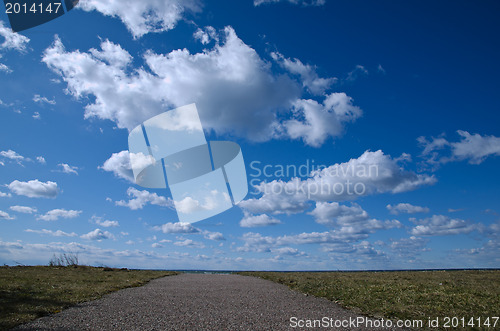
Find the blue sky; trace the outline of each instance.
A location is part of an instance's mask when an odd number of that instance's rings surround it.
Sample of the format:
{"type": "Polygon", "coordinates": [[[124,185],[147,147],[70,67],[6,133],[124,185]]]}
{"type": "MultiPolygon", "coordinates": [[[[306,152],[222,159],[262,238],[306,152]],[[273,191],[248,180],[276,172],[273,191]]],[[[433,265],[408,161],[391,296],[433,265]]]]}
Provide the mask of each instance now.
{"type": "Polygon", "coordinates": [[[84,264],[134,268],[272,270],[324,270],[500,267],[500,178],[499,86],[498,1],[428,1],[268,1],[160,0],[111,2],[87,0],[61,18],[13,35],[4,10],[0,16],[0,212],[0,264],[47,264],[53,254],[74,252],[84,264]],[[241,145],[251,193],[239,205],[217,216],[192,224],[179,223],[169,191],[146,189],[134,184],[130,169],[127,141],[129,130],[154,115],[195,102],[208,140],[231,140],[241,145]]]}

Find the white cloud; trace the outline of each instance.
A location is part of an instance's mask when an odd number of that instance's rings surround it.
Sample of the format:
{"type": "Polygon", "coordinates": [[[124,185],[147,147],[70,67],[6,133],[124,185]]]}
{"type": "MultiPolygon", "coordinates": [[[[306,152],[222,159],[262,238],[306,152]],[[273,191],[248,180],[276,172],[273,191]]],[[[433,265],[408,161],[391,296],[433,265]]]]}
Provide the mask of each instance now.
{"type": "Polygon", "coordinates": [[[426,158],[426,162],[435,166],[446,163],[456,161],[467,161],[471,164],[480,164],[490,156],[500,156],[500,137],[475,134],[471,134],[466,131],[458,130],[457,132],[462,140],[455,142],[450,142],[442,135],[436,138],[432,136],[430,140],[424,137],[419,137],[418,141],[423,148],[422,156],[426,158]],[[447,155],[442,155],[444,153],[447,155]]]}
{"type": "Polygon", "coordinates": [[[203,231],[204,238],[207,239],[215,241],[222,241],[226,240],[222,233],[219,232],[203,231]]]}
{"type": "Polygon", "coordinates": [[[0,156],[15,161],[19,163],[25,159],[23,156],[12,150],[7,150],[9,151],[2,151],[0,152],[0,156]]]}
{"type": "MultiPolygon", "coordinates": [[[[238,206],[245,210],[255,214],[261,214],[265,213],[272,214],[293,214],[300,213],[309,208],[309,204],[303,194],[268,194],[264,193],[264,196],[260,198],[254,198],[241,201],[238,206]]],[[[291,181],[292,185],[296,183],[300,186],[298,178],[291,181]]],[[[261,183],[256,189],[264,188],[265,183],[261,183]]],[[[277,182],[281,185],[287,186],[285,183],[277,182]]],[[[284,193],[285,189],[282,190],[284,193]]]]}
{"type": "Polygon", "coordinates": [[[18,195],[26,196],[32,198],[55,198],[59,192],[58,187],[56,182],[50,182],[52,181],[45,182],[41,182],[37,179],[26,182],[23,182],[16,180],[9,184],[8,187],[12,192],[18,195]]]}
{"type": "Polygon", "coordinates": [[[46,164],[46,161],[44,157],[40,156],[38,156],[37,158],[36,156],[36,161],[42,164],[46,164]]]}
{"type": "Polygon", "coordinates": [[[427,207],[415,206],[408,203],[400,203],[394,206],[389,204],[385,207],[390,211],[391,214],[397,215],[400,213],[412,214],[415,213],[427,213],[431,210],[427,207]]]}
{"type": "Polygon", "coordinates": [[[118,17],[126,26],[135,38],[140,37],[147,33],[168,31],[174,28],[178,21],[182,19],[185,12],[187,11],[196,13],[201,11],[201,3],[197,0],[144,0],[140,1],[130,0],[112,0],[108,1],[92,0],[81,0],[77,8],[87,11],[91,11],[95,10],[107,16],[118,17]]]}
{"type": "Polygon", "coordinates": [[[254,6],[258,6],[264,4],[272,4],[282,2],[287,2],[295,5],[310,6],[321,6],[325,4],[327,0],[254,0],[254,6]]]}
{"type": "Polygon", "coordinates": [[[369,235],[379,230],[383,230],[401,227],[401,223],[395,220],[382,222],[377,220],[372,219],[365,222],[360,226],[347,225],[343,226],[339,229],[323,232],[302,233],[295,235],[285,235],[276,237],[268,236],[264,236],[259,233],[250,232],[243,235],[241,239],[244,241],[244,245],[237,248],[237,251],[269,252],[274,248],[281,246],[312,244],[342,244],[359,241],[368,238],[369,235]]]}
{"type": "Polygon", "coordinates": [[[317,202],[314,210],[310,214],[314,216],[317,223],[325,225],[336,226],[334,225],[346,226],[358,223],[367,221],[369,217],[368,213],[364,210],[357,204],[352,204],[352,206],[341,205],[336,202],[329,203],[325,202],[317,202]]]}
{"type": "Polygon", "coordinates": [[[193,35],[194,38],[198,40],[204,45],[208,44],[209,43],[213,40],[217,42],[219,41],[219,39],[216,30],[212,26],[208,26],[203,29],[199,28],[198,29],[193,35]]]}
{"type": "Polygon", "coordinates": [[[25,206],[21,206],[15,205],[17,206],[11,206],[10,209],[16,212],[28,214],[32,214],[37,212],[37,208],[25,206]]]}
{"type": "Polygon", "coordinates": [[[146,190],[140,191],[130,186],[127,190],[127,195],[132,198],[128,201],[121,200],[115,202],[116,205],[130,208],[132,210],[142,209],[146,205],[149,203],[153,205],[172,208],[173,204],[172,200],[169,197],[168,199],[162,196],[158,196],[156,193],[152,193],[146,190]]]}
{"type": "Polygon", "coordinates": [[[16,218],[11,216],[8,213],[0,210],[0,219],[5,220],[12,220],[16,218]]]}
{"type": "Polygon", "coordinates": [[[220,192],[216,190],[212,190],[209,194],[205,196],[203,201],[199,201],[190,197],[186,197],[180,201],[174,201],[175,207],[178,212],[186,214],[189,214],[201,211],[209,210],[213,210],[217,208],[222,201],[230,202],[230,198],[228,194],[224,192],[220,192]]]}
{"type": "Polygon", "coordinates": [[[134,178],[130,161],[129,152],[127,149],[118,153],[113,153],[109,159],[105,161],[103,165],[98,168],[106,171],[111,172],[117,177],[122,178],[130,182],[135,184],[134,178]]]}
{"type": "Polygon", "coordinates": [[[259,227],[273,225],[282,224],[280,223],[282,222],[275,218],[269,216],[265,214],[257,215],[252,215],[246,212],[244,217],[240,222],[240,226],[249,228],[252,227],[259,227]]]}
{"type": "Polygon", "coordinates": [[[39,230],[26,229],[25,232],[50,235],[57,237],[75,237],[78,235],[77,234],[73,232],[71,233],[67,233],[61,230],[54,231],[45,229],[39,230]]]}
{"type": "Polygon", "coordinates": [[[90,240],[94,240],[99,241],[109,239],[113,239],[115,238],[113,234],[107,231],[102,231],[102,230],[98,228],[86,234],[79,236],[83,239],[90,240]]]}
{"type": "Polygon", "coordinates": [[[350,72],[348,74],[345,80],[351,82],[352,82],[358,79],[359,77],[364,76],[369,74],[368,70],[363,66],[361,65],[356,65],[356,67],[350,72]]]}
{"type": "Polygon", "coordinates": [[[67,164],[63,163],[57,165],[62,168],[60,171],[67,174],[71,174],[72,173],[78,175],[78,171],[77,173],[78,167],[74,166],[71,166],[67,164]]]}
{"type": "MultiPolygon", "coordinates": [[[[273,75],[269,64],[260,58],[256,51],[241,41],[231,27],[226,27],[220,42],[213,27],[195,32],[195,37],[203,43],[215,40],[213,48],[193,55],[186,49],[176,50],[164,55],[148,51],[143,56],[148,68],[129,69],[133,59],[121,46],[106,40],[101,43],[101,50],[91,49],[86,54],[79,51],[67,52],[59,39],[44,52],[43,61],[67,83],[69,92],[77,98],[94,96],[96,102],[85,105],[85,118],[95,117],[114,121],[119,128],[131,129],[151,117],[165,110],[195,102],[198,106],[200,117],[205,128],[214,130],[218,133],[230,133],[256,141],[264,141],[274,138],[303,139],[305,143],[317,147],[329,137],[336,137],[342,134],[344,125],[357,119],[363,113],[344,92],[327,95],[321,104],[316,101],[300,99],[301,89],[296,82],[286,75],[273,75]],[[292,120],[284,110],[292,111],[292,120]]],[[[290,72],[300,76],[304,87],[315,94],[321,94],[334,82],[333,78],[320,78],[312,66],[303,64],[299,59],[290,60],[274,53],[275,59],[290,72]]]]}
{"type": "Polygon", "coordinates": [[[308,201],[337,201],[354,200],[362,196],[386,192],[399,193],[413,190],[423,186],[436,183],[436,177],[405,170],[400,161],[408,159],[408,155],[404,154],[399,158],[393,158],[380,150],[375,152],[367,151],[357,159],[352,159],[347,162],[312,171],[307,179],[294,178],[288,181],[276,180],[269,182],[263,182],[253,187],[261,193],[262,197],[245,200],[239,203],[240,207],[255,214],[266,213],[280,214],[285,213],[291,214],[301,212],[308,208],[308,201]]]}
{"type": "Polygon", "coordinates": [[[402,238],[398,240],[392,242],[390,246],[392,250],[396,252],[400,256],[407,258],[413,258],[417,255],[425,251],[430,250],[425,247],[429,241],[428,239],[419,238],[419,237],[412,236],[408,238],[402,238]]]}
{"type": "Polygon", "coordinates": [[[12,71],[8,66],[2,63],[0,63],[0,71],[2,71],[6,73],[11,73],[12,71]]]}
{"type": "Polygon", "coordinates": [[[303,256],[307,255],[303,252],[302,252],[295,248],[289,247],[279,247],[281,248],[276,248],[271,250],[271,252],[280,255],[276,258],[278,258],[284,255],[289,256],[295,256],[295,257],[299,256],[303,256]]]}
{"type": "Polygon", "coordinates": [[[469,160],[469,163],[476,164],[480,164],[489,156],[500,156],[500,137],[490,136],[482,136],[478,134],[470,134],[465,131],[457,131],[462,139],[458,142],[451,143],[452,151],[454,157],[460,160],[469,160]]]}
{"type": "Polygon", "coordinates": [[[352,122],[362,115],[362,111],[359,107],[352,105],[352,99],[344,93],[332,93],[326,97],[322,104],[314,100],[298,100],[294,103],[293,108],[294,119],[284,121],[281,125],[287,136],[293,139],[301,139],[308,145],[315,147],[321,146],[328,137],[335,137],[340,136],[343,132],[345,123],[352,122]]]}
{"type": "Polygon", "coordinates": [[[443,215],[433,215],[432,217],[418,220],[412,219],[412,220],[417,226],[411,229],[410,233],[415,236],[438,236],[449,235],[466,234],[478,229],[478,225],[470,223],[464,220],[458,219],[453,219],[447,216],[443,215]]]}
{"type": "Polygon", "coordinates": [[[20,52],[25,52],[27,49],[27,45],[30,39],[18,33],[14,33],[10,28],[5,27],[3,21],[0,20],[0,36],[4,37],[4,42],[0,45],[0,49],[9,49],[16,50],[20,52]]]}
{"type": "Polygon", "coordinates": [[[42,215],[38,215],[36,219],[38,220],[51,221],[56,221],[60,218],[69,219],[78,217],[82,212],[83,211],[71,210],[59,209],[55,209],[47,212],[46,214],[42,215]]]}
{"type": "MultiPolygon", "coordinates": [[[[261,59],[256,51],[239,39],[231,27],[224,28],[222,42],[217,42],[211,49],[198,53],[192,54],[186,49],[175,50],[165,55],[146,52],[144,56],[148,69],[142,68],[127,70],[123,61],[107,63],[103,58],[109,59],[108,41],[103,41],[101,45],[102,51],[93,50],[85,54],[79,51],[67,52],[58,38],[45,52],[42,60],[68,84],[68,91],[77,98],[91,95],[95,97],[95,103],[86,105],[85,116],[111,120],[117,123],[118,127],[131,129],[151,117],[172,108],[196,102],[204,128],[214,130],[219,133],[229,132],[258,141],[268,140],[275,135],[277,112],[289,108],[294,100],[298,99],[300,92],[299,85],[287,76],[274,76],[270,69],[270,65],[261,59]]],[[[116,44],[112,54],[121,53],[120,58],[128,58],[128,52],[116,44]]]]}
{"type": "Polygon", "coordinates": [[[377,72],[381,73],[382,74],[386,74],[386,71],[380,63],[377,67],[377,72]]]}
{"type": "Polygon", "coordinates": [[[379,259],[386,260],[387,258],[386,254],[379,250],[375,249],[371,243],[367,241],[362,241],[356,244],[346,243],[322,244],[322,251],[330,253],[329,255],[337,258],[342,255],[349,254],[349,259],[352,259],[351,256],[355,256],[358,261],[362,258],[370,260],[379,259]]]}
{"type": "Polygon", "coordinates": [[[156,226],[155,225],[154,230],[158,231],[162,231],[162,232],[167,234],[168,233],[198,233],[201,231],[200,230],[196,228],[189,223],[179,222],[175,223],[167,223],[160,226],[156,226]]]}
{"type": "Polygon", "coordinates": [[[316,202],[316,207],[310,214],[314,216],[317,223],[335,228],[337,233],[341,235],[351,235],[360,238],[367,238],[369,233],[370,234],[380,230],[384,230],[401,227],[401,223],[396,220],[389,220],[383,221],[370,218],[368,213],[355,203],[350,206],[342,205],[336,202],[329,203],[325,202],[316,202]]]}
{"type": "Polygon", "coordinates": [[[54,100],[50,100],[46,97],[42,97],[38,94],[35,94],[33,98],[33,101],[37,103],[44,104],[56,105],[56,102],[54,98],[54,100]]]}
{"type": "Polygon", "coordinates": [[[174,242],[174,245],[179,246],[187,247],[204,248],[205,246],[203,243],[191,240],[192,239],[185,239],[185,240],[174,242]]]}
{"type": "Polygon", "coordinates": [[[0,192],[0,197],[11,197],[13,196],[9,193],[0,192]]]}
{"type": "Polygon", "coordinates": [[[293,59],[286,58],[281,54],[277,52],[271,53],[272,58],[284,68],[292,74],[300,76],[303,86],[309,90],[313,94],[317,95],[321,95],[333,85],[337,80],[337,78],[320,78],[316,71],[316,67],[312,66],[308,64],[304,64],[298,59],[293,59]]]}
{"type": "Polygon", "coordinates": [[[117,227],[119,226],[119,222],[117,221],[106,220],[101,217],[98,217],[94,215],[95,216],[92,216],[90,221],[98,225],[106,228],[111,227],[117,227]]]}
{"type": "Polygon", "coordinates": [[[36,120],[40,120],[41,118],[41,116],[39,112],[35,112],[32,116],[32,118],[36,120]]]}

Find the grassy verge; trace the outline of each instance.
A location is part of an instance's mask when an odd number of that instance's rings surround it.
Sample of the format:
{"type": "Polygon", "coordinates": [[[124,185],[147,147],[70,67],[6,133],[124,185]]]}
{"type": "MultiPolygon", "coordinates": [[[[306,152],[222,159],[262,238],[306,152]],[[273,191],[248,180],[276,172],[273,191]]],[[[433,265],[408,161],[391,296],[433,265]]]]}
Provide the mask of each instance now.
{"type": "Polygon", "coordinates": [[[123,288],[143,285],[152,279],[177,274],[173,272],[141,270],[125,270],[106,268],[98,268],[81,266],[75,267],[50,267],[37,266],[33,267],[0,267],[0,330],[11,328],[15,326],[46,315],[57,312],[75,304],[99,298],[106,294],[123,288]]]}
{"type": "MultiPolygon", "coordinates": [[[[345,307],[373,317],[406,320],[414,320],[419,319],[427,322],[429,317],[434,318],[439,317],[442,325],[444,317],[482,318],[500,316],[500,271],[415,271],[393,272],[253,272],[242,272],[241,275],[255,276],[286,285],[295,290],[320,297],[324,297],[345,307]]],[[[495,327],[489,330],[500,328],[500,319],[495,327]]],[[[470,326],[466,329],[475,329],[470,326]]]]}

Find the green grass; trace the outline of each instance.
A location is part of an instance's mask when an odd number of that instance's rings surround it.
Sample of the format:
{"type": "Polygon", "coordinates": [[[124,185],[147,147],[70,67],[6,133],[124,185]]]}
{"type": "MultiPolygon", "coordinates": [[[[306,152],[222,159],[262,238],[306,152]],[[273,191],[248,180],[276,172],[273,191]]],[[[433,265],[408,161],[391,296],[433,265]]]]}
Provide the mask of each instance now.
{"type": "MultiPolygon", "coordinates": [[[[500,315],[500,271],[496,270],[476,271],[413,271],[391,272],[243,272],[238,274],[263,278],[286,285],[295,290],[320,297],[324,297],[345,307],[372,317],[406,320],[418,319],[428,321],[428,318],[445,317],[486,318],[500,315]]],[[[495,328],[500,330],[500,321],[495,328]]]]}
{"type": "Polygon", "coordinates": [[[124,288],[144,285],[150,280],[165,276],[177,274],[177,272],[141,270],[126,270],[80,266],[76,267],[45,267],[41,266],[29,267],[0,267],[0,330],[11,328],[15,326],[49,314],[58,312],[65,308],[87,301],[97,299],[108,293],[124,288]]]}

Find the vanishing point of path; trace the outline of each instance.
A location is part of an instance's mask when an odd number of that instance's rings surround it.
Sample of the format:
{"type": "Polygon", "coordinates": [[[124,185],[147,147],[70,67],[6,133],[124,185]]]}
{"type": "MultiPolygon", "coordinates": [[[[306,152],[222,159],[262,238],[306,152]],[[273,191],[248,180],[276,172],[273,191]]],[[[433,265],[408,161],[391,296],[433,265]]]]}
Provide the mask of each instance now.
{"type": "MultiPolygon", "coordinates": [[[[308,296],[291,290],[286,286],[257,278],[235,275],[211,274],[182,274],[154,280],[144,286],[117,291],[95,301],[91,301],[65,310],[60,313],[45,317],[17,328],[16,330],[188,330],[196,331],[201,330],[296,330],[306,328],[290,327],[290,317],[312,320],[326,317],[338,320],[348,320],[359,316],[325,299],[308,296]]],[[[356,328],[348,327],[344,330],[352,330],[356,328]]]]}

